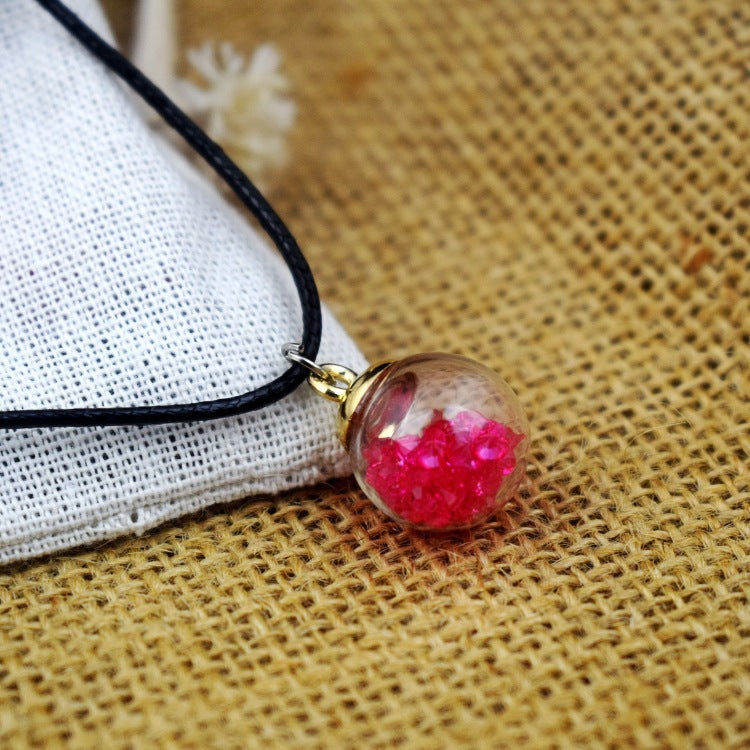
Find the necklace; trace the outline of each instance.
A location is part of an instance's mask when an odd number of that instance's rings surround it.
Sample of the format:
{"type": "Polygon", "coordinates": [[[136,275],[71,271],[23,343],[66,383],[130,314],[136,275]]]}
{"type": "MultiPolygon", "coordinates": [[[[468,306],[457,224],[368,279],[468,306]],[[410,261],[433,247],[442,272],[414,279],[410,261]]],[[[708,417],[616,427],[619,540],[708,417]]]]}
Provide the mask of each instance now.
{"type": "Polygon", "coordinates": [[[34,410],[0,412],[0,428],[15,429],[152,424],[201,421],[231,416],[266,407],[284,398],[306,380],[316,393],[338,404],[338,433],[351,459],[353,472],[364,492],[387,514],[410,526],[429,529],[468,528],[486,518],[514,495],[524,475],[529,442],[527,422],[513,390],[490,369],[466,358],[447,354],[424,354],[376,364],[359,375],[343,365],[315,363],[321,336],[321,306],[311,270],[291,233],[260,192],[219,147],[153,83],[58,0],[36,0],[82,44],[135,91],[202,157],[256,218],[277,247],[294,280],[303,313],[301,342],[286,344],[281,353],[291,366],[275,380],[239,396],[195,403],[113,408],[34,410]]]}

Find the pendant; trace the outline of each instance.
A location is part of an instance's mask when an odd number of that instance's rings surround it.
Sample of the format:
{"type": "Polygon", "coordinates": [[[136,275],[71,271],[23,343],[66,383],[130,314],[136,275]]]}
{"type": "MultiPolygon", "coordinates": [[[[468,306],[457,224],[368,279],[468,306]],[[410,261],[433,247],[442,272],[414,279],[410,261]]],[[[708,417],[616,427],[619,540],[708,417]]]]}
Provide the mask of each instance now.
{"type": "Polygon", "coordinates": [[[353,472],[364,493],[387,515],[410,527],[433,530],[450,530],[471,527],[488,518],[512,497],[524,477],[529,443],[529,427],[515,393],[494,371],[475,361],[454,354],[428,353],[374,365],[358,376],[344,365],[316,364],[302,356],[298,344],[285,345],[283,355],[309,369],[308,382],[318,394],[338,403],[338,433],[351,459],[353,472]]]}

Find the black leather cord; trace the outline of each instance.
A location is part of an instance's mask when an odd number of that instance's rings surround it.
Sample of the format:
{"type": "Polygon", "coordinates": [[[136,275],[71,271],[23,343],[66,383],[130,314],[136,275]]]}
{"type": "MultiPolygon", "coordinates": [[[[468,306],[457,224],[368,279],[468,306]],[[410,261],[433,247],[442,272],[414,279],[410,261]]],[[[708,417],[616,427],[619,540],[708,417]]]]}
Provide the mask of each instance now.
{"type": "MultiPolygon", "coordinates": [[[[293,236],[259,191],[214,141],[183,112],[155,85],[115,49],[100,37],[62,3],[57,0],[35,0],[89,50],[145,100],[213,168],[257,219],[273,241],[287,264],[296,286],[302,308],[303,324],[302,344],[305,357],[314,360],[318,352],[321,334],[321,314],[319,297],[311,270],[293,236]]],[[[217,400],[185,404],[108,408],[9,411],[0,413],[0,429],[159,424],[157,423],[202,421],[231,416],[265,407],[283,398],[295,389],[307,377],[307,371],[299,365],[293,365],[274,380],[247,393],[217,400]]]]}

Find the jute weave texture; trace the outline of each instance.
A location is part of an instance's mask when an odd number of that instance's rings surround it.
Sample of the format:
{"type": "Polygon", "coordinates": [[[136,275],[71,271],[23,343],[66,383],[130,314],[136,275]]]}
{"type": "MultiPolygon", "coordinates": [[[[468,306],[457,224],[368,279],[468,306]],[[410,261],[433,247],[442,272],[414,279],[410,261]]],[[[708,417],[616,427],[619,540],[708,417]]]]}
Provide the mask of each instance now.
{"type": "Polygon", "coordinates": [[[484,2],[341,2],[186,0],[181,4],[181,48],[209,39],[229,39],[242,50],[271,39],[282,49],[300,109],[291,165],[281,177],[274,201],[306,248],[327,301],[371,359],[443,349],[475,356],[499,370],[521,395],[534,430],[530,477],[521,496],[494,522],[472,533],[436,538],[404,530],[380,516],[349,481],[215,509],[140,537],[5,569],[0,576],[0,746],[23,747],[544,748],[744,748],[750,746],[750,472],[750,10],[745,2],[484,2]]]}

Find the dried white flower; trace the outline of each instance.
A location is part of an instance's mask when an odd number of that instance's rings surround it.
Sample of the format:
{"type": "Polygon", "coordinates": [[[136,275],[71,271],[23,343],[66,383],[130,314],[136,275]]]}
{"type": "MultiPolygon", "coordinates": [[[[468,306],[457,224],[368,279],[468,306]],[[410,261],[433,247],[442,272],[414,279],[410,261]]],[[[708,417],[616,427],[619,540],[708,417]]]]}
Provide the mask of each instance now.
{"type": "MultiPolygon", "coordinates": [[[[175,0],[141,0],[136,18],[134,39],[131,54],[134,62],[190,115],[201,122],[211,137],[220,143],[259,186],[263,186],[271,172],[286,162],[286,137],[294,121],[295,105],[288,95],[288,81],[280,71],[280,55],[272,44],[261,45],[248,60],[228,43],[216,45],[209,43],[187,52],[188,61],[207,84],[202,87],[174,77],[175,42],[175,0]]],[[[143,105],[144,115],[154,127],[161,127],[159,118],[148,108],[143,105]]]]}
{"type": "Polygon", "coordinates": [[[282,165],[286,159],[286,138],[295,118],[295,104],[288,96],[289,83],[280,70],[280,54],[272,44],[264,44],[257,48],[249,61],[228,43],[215,44],[208,43],[187,52],[188,60],[197,73],[207,82],[204,88],[185,80],[176,80],[174,87],[175,94],[182,105],[203,124],[210,136],[221,144],[256,181],[263,182],[269,171],[282,165]]]}

